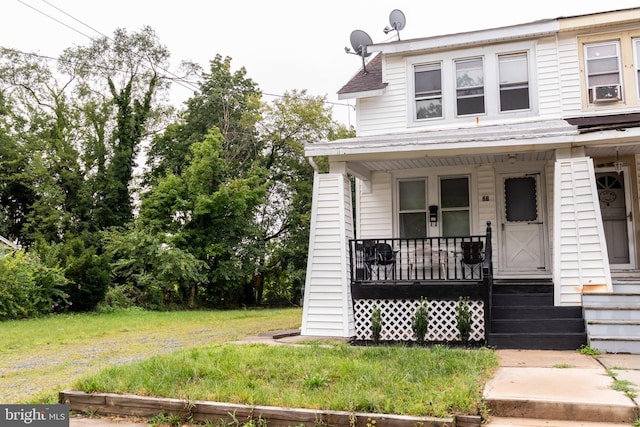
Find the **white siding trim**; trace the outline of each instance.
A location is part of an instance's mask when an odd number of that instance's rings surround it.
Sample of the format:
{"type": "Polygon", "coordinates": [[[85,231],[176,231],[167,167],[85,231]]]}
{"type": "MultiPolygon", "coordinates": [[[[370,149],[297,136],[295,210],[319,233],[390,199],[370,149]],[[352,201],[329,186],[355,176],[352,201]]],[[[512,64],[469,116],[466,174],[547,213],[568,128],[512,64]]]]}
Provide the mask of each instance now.
{"type": "Polygon", "coordinates": [[[349,279],[348,242],[353,236],[350,182],[346,175],[339,173],[320,174],[314,173],[314,181],[308,261],[306,277],[301,331],[302,335],[342,337],[351,337],[355,335],[355,329],[349,279]]]}
{"type": "Polygon", "coordinates": [[[359,196],[358,210],[358,238],[370,238],[393,237],[393,206],[392,197],[393,191],[392,184],[393,186],[392,174],[385,172],[373,172],[371,178],[371,191],[367,192],[361,192],[359,196]]]}
{"type": "MultiPolygon", "coordinates": [[[[497,235],[498,220],[497,205],[497,197],[495,179],[496,181],[496,172],[494,166],[490,164],[481,164],[477,170],[477,196],[478,216],[477,231],[472,234],[484,234],[486,231],[486,225],[487,221],[491,221],[492,233],[492,248],[498,248],[497,235]]],[[[493,257],[492,261],[494,265],[498,265],[497,257],[499,250],[493,250],[493,257]]]]}
{"type": "Polygon", "coordinates": [[[557,159],[555,166],[554,183],[554,263],[555,305],[580,305],[584,285],[605,285],[610,290],[612,289],[611,276],[608,260],[608,256],[595,180],[595,173],[592,159],[587,157],[557,159]]]}

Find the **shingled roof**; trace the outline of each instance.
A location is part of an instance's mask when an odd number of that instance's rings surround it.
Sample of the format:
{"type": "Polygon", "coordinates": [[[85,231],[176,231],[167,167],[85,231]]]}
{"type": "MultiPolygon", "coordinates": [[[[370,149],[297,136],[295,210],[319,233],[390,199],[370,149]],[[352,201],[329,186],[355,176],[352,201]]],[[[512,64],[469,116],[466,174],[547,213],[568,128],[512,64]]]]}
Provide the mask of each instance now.
{"type": "Polygon", "coordinates": [[[388,84],[382,82],[382,55],[378,54],[365,65],[366,73],[362,69],[346,84],[337,92],[340,95],[384,89],[388,84]]]}

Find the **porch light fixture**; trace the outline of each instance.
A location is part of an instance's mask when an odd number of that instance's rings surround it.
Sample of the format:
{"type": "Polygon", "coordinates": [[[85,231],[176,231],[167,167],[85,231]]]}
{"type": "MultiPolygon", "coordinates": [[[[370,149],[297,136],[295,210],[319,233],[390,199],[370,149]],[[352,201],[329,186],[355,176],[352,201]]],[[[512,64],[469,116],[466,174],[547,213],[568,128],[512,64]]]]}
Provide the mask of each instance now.
{"type": "Polygon", "coordinates": [[[619,158],[618,148],[616,148],[616,160],[617,161],[613,162],[614,169],[617,174],[620,174],[622,171],[624,165],[623,162],[620,161],[619,158]]]}

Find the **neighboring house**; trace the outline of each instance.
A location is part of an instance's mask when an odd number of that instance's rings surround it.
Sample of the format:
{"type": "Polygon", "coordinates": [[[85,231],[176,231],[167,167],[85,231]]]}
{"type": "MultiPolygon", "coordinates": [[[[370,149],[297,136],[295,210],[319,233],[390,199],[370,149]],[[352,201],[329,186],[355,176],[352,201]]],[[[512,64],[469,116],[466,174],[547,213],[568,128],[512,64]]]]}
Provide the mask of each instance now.
{"type": "Polygon", "coordinates": [[[330,173],[315,173],[310,243],[301,334],[371,339],[370,320],[373,307],[383,308],[383,340],[411,341],[410,319],[421,298],[428,298],[431,321],[430,341],[446,342],[458,340],[455,316],[458,296],[469,296],[474,322],[472,340],[500,347],[527,348],[575,348],[584,343],[610,351],[639,352],[640,311],[632,293],[640,293],[640,210],[639,197],[640,137],[640,7],[449,35],[368,45],[369,63],[339,91],[340,99],[356,99],[357,137],[306,145],[307,157],[329,156],[330,173]],[[588,309],[605,304],[614,305],[621,318],[604,320],[602,309],[592,316],[588,309]],[[471,241],[479,242],[481,259],[472,262],[462,246],[471,241]],[[617,302],[609,298],[624,284],[623,294],[617,302]]]}

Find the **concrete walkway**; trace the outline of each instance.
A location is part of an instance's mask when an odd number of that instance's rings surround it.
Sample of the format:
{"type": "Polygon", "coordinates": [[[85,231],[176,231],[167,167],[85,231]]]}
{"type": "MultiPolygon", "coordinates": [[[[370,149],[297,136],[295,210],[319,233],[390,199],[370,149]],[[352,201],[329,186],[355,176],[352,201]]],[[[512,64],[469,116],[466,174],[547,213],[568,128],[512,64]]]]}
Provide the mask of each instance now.
{"type": "MultiPolygon", "coordinates": [[[[487,382],[484,391],[484,399],[492,415],[487,425],[493,427],[514,426],[545,427],[598,427],[632,425],[640,416],[639,408],[640,397],[628,397],[632,393],[640,395],[640,355],[607,354],[596,357],[583,355],[574,351],[498,350],[499,366],[492,379],[487,382]],[[628,392],[614,390],[613,385],[619,385],[628,392]]],[[[70,427],[139,427],[146,424],[143,420],[132,420],[96,418],[71,418],[70,427]]],[[[253,342],[277,345],[294,345],[310,337],[300,337],[295,330],[248,338],[240,342],[253,342]]]]}
{"type": "Polygon", "coordinates": [[[493,377],[485,386],[484,399],[493,414],[488,426],[594,426],[630,425],[640,416],[638,410],[638,398],[632,398],[623,391],[613,390],[615,383],[634,394],[640,393],[640,355],[627,355],[607,354],[593,357],[570,351],[498,350],[500,366],[493,377]]]}

